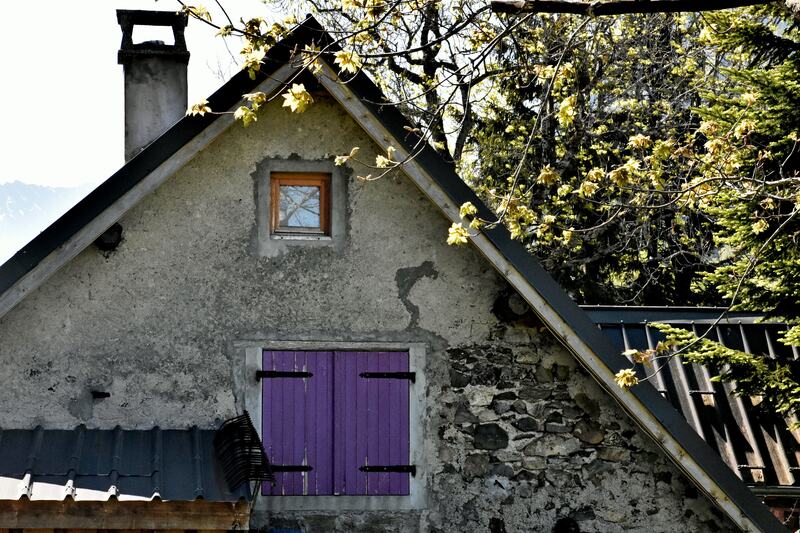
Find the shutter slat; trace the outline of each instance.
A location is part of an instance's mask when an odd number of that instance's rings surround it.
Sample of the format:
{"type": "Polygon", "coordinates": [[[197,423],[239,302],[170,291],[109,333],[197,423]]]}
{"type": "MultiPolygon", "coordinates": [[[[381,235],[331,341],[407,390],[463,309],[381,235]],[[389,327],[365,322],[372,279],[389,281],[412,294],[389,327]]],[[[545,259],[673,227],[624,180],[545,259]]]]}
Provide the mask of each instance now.
{"type": "MultiPolygon", "coordinates": [[[[401,423],[402,416],[396,416],[387,417],[387,429],[386,433],[390,447],[389,454],[386,465],[397,465],[408,464],[409,458],[404,459],[398,455],[400,451],[394,443],[399,439],[409,437],[400,435],[398,430],[401,423]]],[[[397,414],[407,412],[407,410],[403,410],[399,394],[388,394],[389,412],[397,414]]],[[[389,356],[389,371],[394,372],[402,370],[403,357],[393,357],[389,356]]],[[[385,475],[386,491],[390,493],[396,489],[392,475],[385,475]]]]}
{"type": "Polygon", "coordinates": [[[321,374],[322,379],[311,391],[313,421],[309,450],[309,461],[316,465],[316,474],[309,478],[309,493],[320,495],[333,493],[333,467],[332,460],[333,438],[333,352],[316,352],[314,368],[321,374]]]}
{"type": "MultiPolygon", "coordinates": [[[[398,415],[388,403],[391,398],[387,387],[381,385],[374,380],[367,380],[371,389],[369,397],[373,403],[369,406],[370,426],[374,436],[369,443],[368,455],[371,459],[370,464],[374,465],[385,464],[384,461],[389,459],[386,454],[391,450],[387,450],[388,442],[385,438],[389,419],[398,415]],[[385,413],[389,416],[379,416],[385,413]]],[[[386,473],[379,472],[368,476],[368,482],[367,493],[373,493],[384,494],[387,488],[388,481],[386,473]]],[[[378,352],[373,358],[381,369],[390,370],[388,366],[389,361],[386,352],[378,352]]]]}
{"type": "MultiPolygon", "coordinates": [[[[392,418],[394,426],[394,436],[391,442],[393,443],[390,464],[409,464],[411,460],[410,453],[410,389],[407,384],[404,389],[399,381],[397,385],[397,392],[392,396],[396,413],[402,413],[406,416],[397,416],[392,418]]],[[[409,479],[408,475],[391,476],[390,492],[394,494],[409,494],[409,479]]],[[[402,357],[393,358],[394,364],[393,371],[400,372],[408,372],[410,369],[408,353],[403,353],[402,357]]]]}
{"type": "MultiPolygon", "coordinates": [[[[294,416],[292,431],[292,452],[296,460],[296,464],[307,464],[306,449],[306,427],[307,419],[311,414],[307,401],[307,397],[305,384],[307,380],[298,381],[299,386],[293,387],[292,393],[294,416]]],[[[304,485],[310,475],[302,474],[292,477],[291,489],[293,494],[297,494],[308,495],[304,485]]],[[[294,366],[293,370],[296,372],[304,371],[308,363],[307,359],[311,354],[303,352],[294,352],[294,366]]]]}
{"type": "MultiPolygon", "coordinates": [[[[305,400],[303,381],[297,381],[294,383],[286,386],[286,394],[284,402],[287,411],[291,416],[286,417],[287,425],[286,429],[287,433],[288,448],[285,452],[290,457],[289,464],[305,465],[304,456],[304,446],[303,437],[305,417],[305,400]]],[[[302,488],[304,473],[287,473],[285,479],[284,494],[305,494],[302,488]]],[[[303,370],[305,360],[298,361],[299,353],[291,352],[287,370],[296,372],[303,370]]]]}
{"type": "Polygon", "coordinates": [[[366,475],[357,471],[354,466],[363,463],[366,452],[365,448],[366,436],[363,431],[366,430],[364,405],[366,401],[366,391],[360,387],[356,377],[358,369],[358,352],[346,355],[348,361],[346,379],[348,390],[348,396],[352,397],[345,405],[347,418],[352,427],[353,440],[349,445],[350,451],[347,456],[347,461],[345,466],[347,474],[347,484],[345,494],[363,494],[363,487],[366,482],[366,475]]]}
{"type": "Polygon", "coordinates": [[[263,351],[263,370],[282,372],[308,372],[312,376],[299,379],[295,377],[278,377],[262,380],[263,412],[263,440],[271,463],[277,465],[297,466],[306,465],[311,466],[310,472],[294,471],[276,472],[276,485],[272,487],[265,483],[262,490],[265,495],[317,495],[332,494],[332,468],[330,454],[332,447],[332,376],[333,352],[295,352],[263,351]]]}
{"type": "Polygon", "coordinates": [[[335,357],[334,400],[335,407],[334,436],[334,450],[335,454],[334,473],[335,494],[356,494],[352,491],[359,484],[357,478],[364,475],[351,467],[356,464],[359,451],[358,444],[360,440],[358,433],[357,415],[353,407],[358,403],[356,383],[354,377],[354,373],[357,368],[355,354],[351,352],[336,352],[335,357]]]}
{"type": "MultiPolygon", "coordinates": [[[[367,425],[366,456],[369,461],[362,461],[359,467],[366,464],[384,464],[386,445],[383,441],[384,420],[396,415],[385,403],[388,399],[387,388],[380,386],[377,380],[367,380],[366,381],[366,412],[367,425]]],[[[365,494],[382,494],[385,487],[385,473],[367,473],[365,494]]],[[[378,371],[389,369],[385,367],[386,362],[385,353],[378,352],[371,355],[366,363],[371,371],[373,365],[377,365],[378,371]]]]}
{"type": "Polygon", "coordinates": [[[337,450],[335,470],[336,485],[341,494],[356,495],[409,495],[409,474],[404,472],[364,472],[359,469],[364,466],[397,465],[409,465],[408,402],[410,381],[403,379],[372,379],[359,376],[364,372],[409,372],[408,352],[336,352],[336,376],[334,382],[334,400],[337,406],[336,426],[343,429],[336,431],[334,446],[337,450]]]}

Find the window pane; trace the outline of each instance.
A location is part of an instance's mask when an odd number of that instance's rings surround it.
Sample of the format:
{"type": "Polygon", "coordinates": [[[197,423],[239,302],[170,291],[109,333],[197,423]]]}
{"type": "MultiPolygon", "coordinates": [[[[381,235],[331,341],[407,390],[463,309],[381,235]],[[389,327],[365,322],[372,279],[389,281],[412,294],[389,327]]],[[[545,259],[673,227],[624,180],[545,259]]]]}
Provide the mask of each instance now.
{"type": "Polygon", "coordinates": [[[320,208],[320,186],[280,185],[280,202],[279,227],[315,228],[321,227],[320,208]]]}

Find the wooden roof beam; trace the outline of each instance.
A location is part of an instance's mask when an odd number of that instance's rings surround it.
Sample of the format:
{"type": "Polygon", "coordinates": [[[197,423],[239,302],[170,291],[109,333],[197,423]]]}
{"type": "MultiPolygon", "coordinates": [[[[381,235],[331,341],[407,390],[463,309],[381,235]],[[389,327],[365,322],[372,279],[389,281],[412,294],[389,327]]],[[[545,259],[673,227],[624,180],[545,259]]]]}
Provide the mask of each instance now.
{"type": "Polygon", "coordinates": [[[613,15],[651,13],[666,13],[712,11],[755,5],[760,5],[770,3],[775,0],[705,0],[701,3],[694,0],[616,0],[604,2],[587,2],[580,0],[492,0],[491,5],[493,11],[497,13],[565,13],[596,17],[613,15]]]}

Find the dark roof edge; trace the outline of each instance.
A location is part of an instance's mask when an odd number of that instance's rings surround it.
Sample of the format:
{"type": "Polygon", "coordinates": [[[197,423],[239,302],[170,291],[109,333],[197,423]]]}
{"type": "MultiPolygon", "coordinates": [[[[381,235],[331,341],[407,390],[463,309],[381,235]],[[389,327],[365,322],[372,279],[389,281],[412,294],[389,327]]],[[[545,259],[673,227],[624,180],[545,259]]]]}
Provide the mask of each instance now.
{"type": "Polygon", "coordinates": [[[202,500],[211,503],[228,503],[249,502],[251,496],[249,484],[231,485],[219,470],[221,466],[213,445],[218,429],[202,429],[195,425],[187,428],[164,429],[157,426],[145,429],[89,428],[82,424],[70,429],[44,429],[41,425],[31,429],[0,428],[4,449],[0,461],[0,500],[21,499],[26,493],[18,488],[27,473],[32,477],[26,487],[27,496],[42,501],[64,501],[79,494],[81,501],[102,501],[111,494],[123,501],[153,501],[192,502],[202,500]],[[54,491],[41,488],[48,485],[61,485],[65,490],[54,491]],[[98,485],[80,484],[76,479],[94,479],[98,485]],[[169,464],[163,463],[168,456],[169,464]]]}

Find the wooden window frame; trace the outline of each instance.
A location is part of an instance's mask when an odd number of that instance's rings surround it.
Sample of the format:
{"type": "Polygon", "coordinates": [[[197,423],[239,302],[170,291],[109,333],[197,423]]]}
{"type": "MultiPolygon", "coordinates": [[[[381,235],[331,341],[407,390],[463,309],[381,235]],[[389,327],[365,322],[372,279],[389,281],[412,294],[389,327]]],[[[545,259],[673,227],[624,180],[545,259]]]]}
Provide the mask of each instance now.
{"type": "Polygon", "coordinates": [[[270,176],[270,208],[271,234],[290,235],[294,234],[305,235],[330,236],[331,218],[331,174],[325,173],[290,172],[273,172],[270,176]],[[320,228],[286,227],[280,227],[280,186],[307,186],[320,187],[320,228]]]}

